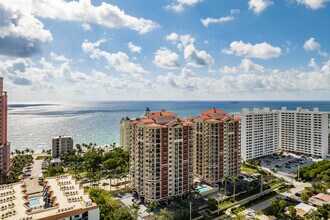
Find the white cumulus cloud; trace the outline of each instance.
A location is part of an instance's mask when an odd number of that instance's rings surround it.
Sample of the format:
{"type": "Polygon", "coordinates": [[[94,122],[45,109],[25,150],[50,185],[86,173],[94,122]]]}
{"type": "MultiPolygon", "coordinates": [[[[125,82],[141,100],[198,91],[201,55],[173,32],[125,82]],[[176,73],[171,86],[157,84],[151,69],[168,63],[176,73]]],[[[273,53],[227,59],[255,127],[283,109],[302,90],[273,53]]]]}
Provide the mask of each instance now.
{"type": "Polygon", "coordinates": [[[226,54],[232,54],[237,56],[251,58],[268,59],[277,57],[281,55],[281,48],[273,46],[265,42],[253,45],[254,44],[249,43],[245,43],[242,41],[233,41],[230,45],[230,49],[225,49],[221,50],[226,54]]]}
{"type": "Polygon", "coordinates": [[[216,23],[223,23],[228,22],[234,19],[234,14],[237,14],[241,11],[238,9],[231,9],[230,13],[232,14],[230,15],[218,18],[212,18],[208,17],[204,19],[201,19],[202,24],[206,27],[208,27],[209,24],[216,23]]]}
{"type": "Polygon", "coordinates": [[[315,38],[312,37],[306,41],[305,42],[303,46],[306,51],[311,51],[320,49],[321,45],[317,42],[316,43],[315,38]]]}
{"type": "Polygon", "coordinates": [[[49,30],[44,29],[44,26],[41,21],[36,18],[35,16],[25,12],[7,7],[8,2],[4,3],[0,1],[0,54],[12,56],[30,56],[40,51],[42,44],[48,43],[52,41],[52,36],[49,30]]]}
{"type": "Polygon", "coordinates": [[[193,6],[198,3],[203,1],[201,0],[176,0],[176,1],[170,4],[165,6],[165,9],[171,10],[175,12],[181,12],[183,11],[185,6],[193,6]]]}
{"type": "Polygon", "coordinates": [[[52,52],[50,53],[50,57],[53,61],[64,62],[69,62],[70,60],[63,55],[57,55],[56,53],[52,52]]]}
{"type": "Polygon", "coordinates": [[[88,31],[92,30],[91,26],[87,23],[84,23],[81,25],[84,31],[88,31]]]}
{"type": "Polygon", "coordinates": [[[270,0],[249,0],[248,5],[250,10],[253,10],[255,14],[259,14],[266,9],[271,5],[274,3],[270,0]]]}
{"type": "Polygon", "coordinates": [[[1,0],[7,6],[10,8],[17,9],[25,13],[32,14],[38,17],[67,21],[72,21],[98,24],[110,28],[128,28],[136,31],[141,34],[144,34],[153,30],[160,26],[155,22],[147,19],[135,17],[127,14],[117,6],[104,2],[97,6],[93,5],[90,0],[69,1],[63,0],[50,0],[52,1],[41,0],[37,1],[33,0],[1,0]]]}
{"type": "Polygon", "coordinates": [[[142,49],[142,47],[134,45],[132,42],[129,42],[127,45],[130,51],[133,52],[137,53],[141,53],[142,49]]]}
{"type": "Polygon", "coordinates": [[[168,41],[176,42],[179,38],[179,35],[177,33],[173,32],[171,34],[167,35],[165,39],[168,41]]]}
{"type": "Polygon", "coordinates": [[[188,65],[195,67],[199,67],[208,66],[214,63],[212,56],[205,51],[204,50],[200,51],[199,51],[195,48],[193,44],[188,44],[184,49],[184,58],[188,61],[188,65]]]}
{"type": "Polygon", "coordinates": [[[127,54],[120,51],[116,53],[110,53],[106,51],[99,49],[100,44],[101,44],[106,41],[102,39],[94,43],[90,42],[86,39],[82,44],[82,48],[84,53],[89,54],[92,59],[98,59],[96,60],[103,58],[107,61],[109,69],[110,68],[114,68],[117,72],[125,74],[129,74],[135,76],[147,73],[147,71],[143,69],[141,65],[130,62],[129,58],[127,54]]]}
{"type": "Polygon", "coordinates": [[[295,0],[300,4],[302,4],[306,6],[306,7],[311,9],[314,10],[318,9],[323,8],[325,7],[327,2],[329,2],[329,0],[295,0]]]}
{"type": "Polygon", "coordinates": [[[165,47],[161,47],[160,49],[155,52],[155,56],[153,62],[155,64],[160,67],[170,69],[177,68],[181,65],[178,64],[179,59],[179,55],[174,52],[173,52],[165,47]]]}

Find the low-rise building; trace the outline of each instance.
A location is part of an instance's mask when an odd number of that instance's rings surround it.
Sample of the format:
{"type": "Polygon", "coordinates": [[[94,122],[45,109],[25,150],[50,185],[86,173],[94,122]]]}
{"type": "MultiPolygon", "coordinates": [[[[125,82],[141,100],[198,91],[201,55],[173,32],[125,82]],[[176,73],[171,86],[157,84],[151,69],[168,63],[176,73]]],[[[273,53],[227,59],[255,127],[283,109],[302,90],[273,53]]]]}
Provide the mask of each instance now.
{"type": "Polygon", "coordinates": [[[84,190],[71,175],[64,175],[62,176],[46,178],[42,197],[28,198],[24,184],[20,182],[17,183],[0,186],[0,218],[6,220],[59,220],[57,219],[66,220],[99,220],[99,209],[97,205],[93,203],[88,194],[85,193],[84,190]]]}
{"type": "Polygon", "coordinates": [[[329,204],[330,206],[330,195],[322,193],[320,193],[316,195],[311,197],[310,199],[309,197],[308,203],[315,206],[319,206],[325,204],[329,204]]]}
{"type": "Polygon", "coordinates": [[[52,140],[52,157],[54,158],[58,158],[60,157],[62,153],[73,150],[73,138],[70,136],[57,136],[59,137],[54,137],[52,140]]]}
{"type": "MultiPolygon", "coordinates": [[[[296,209],[297,213],[298,216],[303,217],[308,214],[315,210],[316,210],[316,208],[310,205],[304,203],[300,203],[297,205],[293,207],[296,209]]],[[[287,214],[289,214],[288,212],[287,210],[287,214]]]]}

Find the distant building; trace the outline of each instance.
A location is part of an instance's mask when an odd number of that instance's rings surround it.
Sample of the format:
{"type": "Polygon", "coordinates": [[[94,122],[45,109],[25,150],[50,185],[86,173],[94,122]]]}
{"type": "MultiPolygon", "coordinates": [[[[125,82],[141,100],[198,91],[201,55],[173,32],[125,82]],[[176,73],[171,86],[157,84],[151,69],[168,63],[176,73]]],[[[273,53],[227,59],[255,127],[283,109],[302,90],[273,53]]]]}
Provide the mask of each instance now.
{"type": "Polygon", "coordinates": [[[145,113],[141,118],[131,121],[132,131],[129,136],[130,148],[130,173],[132,180],[133,190],[142,198],[148,202],[165,200],[171,197],[181,195],[188,192],[193,181],[193,123],[177,117],[174,113],[168,112],[163,110],[159,112],[150,113],[148,108],[145,113]]]}
{"type": "MultiPolygon", "coordinates": [[[[7,94],[8,93],[3,90],[3,79],[4,78],[0,77],[0,167],[2,174],[2,175],[6,175],[9,171],[10,167],[10,144],[7,139],[7,94]]],[[[1,180],[0,178],[0,182],[1,184],[1,180]]]]}
{"type": "Polygon", "coordinates": [[[233,114],[241,119],[241,141],[242,149],[241,153],[244,160],[258,158],[282,151],[298,154],[302,154],[314,157],[323,158],[329,153],[329,124],[328,120],[329,114],[328,112],[320,112],[317,107],[311,111],[307,109],[298,108],[295,110],[288,110],[285,106],[280,110],[270,110],[269,108],[259,109],[257,108],[250,112],[248,109],[243,109],[242,113],[235,113],[233,114]]]}
{"type": "Polygon", "coordinates": [[[234,114],[241,119],[241,155],[243,160],[248,160],[264,156],[271,155],[278,152],[279,146],[279,111],[275,110],[271,110],[268,108],[261,109],[255,108],[250,112],[248,108],[244,108],[242,112],[234,114]]]}
{"type": "Polygon", "coordinates": [[[132,126],[131,121],[127,116],[126,118],[122,118],[120,122],[120,145],[125,151],[129,151],[130,147],[130,138],[132,130],[132,126]]]}
{"type": "Polygon", "coordinates": [[[329,145],[328,147],[329,142],[328,135],[329,135],[328,118],[329,112],[320,112],[317,107],[311,111],[307,109],[298,108],[295,110],[288,110],[283,106],[280,112],[280,149],[287,152],[298,153],[307,155],[315,157],[323,158],[327,156],[329,145]]]}
{"type": "Polygon", "coordinates": [[[99,209],[97,205],[93,203],[88,194],[85,193],[84,190],[71,175],[65,175],[61,176],[45,178],[45,182],[42,197],[28,198],[26,191],[25,186],[22,182],[0,186],[0,202],[1,206],[0,213],[0,218],[9,220],[13,219],[18,220],[56,220],[60,219],[67,220],[99,220],[99,209]]]}
{"type": "Polygon", "coordinates": [[[215,109],[211,109],[202,112],[195,120],[195,125],[194,168],[194,175],[207,183],[213,185],[222,181],[227,175],[231,178],[238,175],[240,172],[240,123],[238,118],[234,118],[230,116],[224,111],[215,109]]]}
{"type": "Polygon", "coordinates": [[[73,138],[70,136],[60,136],[58,137],[54,137],[52,140],[52,156],[53,158],[57,158],[60,157],[63,152],[67,152],[68,151],[73,150],[73,138]]]}

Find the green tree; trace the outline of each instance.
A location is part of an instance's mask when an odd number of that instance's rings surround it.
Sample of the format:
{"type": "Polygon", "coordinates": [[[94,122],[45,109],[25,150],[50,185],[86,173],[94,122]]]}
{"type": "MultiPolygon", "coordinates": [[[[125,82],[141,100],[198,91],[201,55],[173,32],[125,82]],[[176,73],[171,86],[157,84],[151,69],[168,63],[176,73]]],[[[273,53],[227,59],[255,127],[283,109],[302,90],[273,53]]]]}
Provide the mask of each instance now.
{"type": "Polygon", "coordinates": [[[297,219],[297,213],[296,209],[292,206],[289,206],[288,209],[289,215],[290,213],[290,218],[293,220],[297,219]]]}
{"type": "Polygon", "coordinates": [[[147,204],[147,208],[146,211],[147,211],[149,216],[149,220],[151,219],[151,212],[157,207],[158,203],[154,202],[151,202],[147,204]]]}
{"type": "Polygon", "coordinates": [[[238,213],[240,214],[236,214],[236,216],[232,219],[235,220],[248,220],[248,219],[244,214],[238,213]]]}
{"type": "Polygon", "coordinates": [[[304,191],[303,190],[300,196],[300,197],[302,200],[303,201],[307,203],[309,198],[309,196],[305,190],[304,191]]]}
{"type": "Polygon", "coordinates": [[[278,205],[278,215],[276,216],[280,216],[281,212],[285,209],[286,205],[286,204],[285,200],[279,200],[278,205]]]}
{"type": "Polygon", "coordinates": [[[131,204],[133,205],[130,205],[131,213],[133,217],[134,220],[137,220],[138,218],[141,214],[139,210],[140,208],[139,204],[135,201],[131,204]]]}
{"type": "Polygon", "coordinates": [[[159,220],[169,220],[174,219],[174,215],[173,212],[172,212],[169,210],[165,208],[161,209],[157,215],[156,219],[159,220]]]}
{"type": "Polygon", "coordinates": [[[279,203],[277,199],[276,198],[272,198],[270,201],[270,207],[271,207],[273,211],[273,215],[276,216],[278,208],[279,203]]]}
{"type": "Polygon", "coordinates": [[[227,174],[223,179],[222,182],[223,185],[224,183],[225,187],[225,196],[227,192],[227,184],[230,178],[227,174]]]}

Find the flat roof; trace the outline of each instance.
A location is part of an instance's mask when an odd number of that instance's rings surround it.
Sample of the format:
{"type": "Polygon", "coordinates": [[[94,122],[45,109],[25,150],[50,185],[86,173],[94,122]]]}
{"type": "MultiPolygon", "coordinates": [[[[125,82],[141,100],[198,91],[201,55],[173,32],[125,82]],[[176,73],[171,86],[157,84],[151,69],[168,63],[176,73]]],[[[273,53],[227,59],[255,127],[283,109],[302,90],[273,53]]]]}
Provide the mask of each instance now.
{"type": "Polygon", "coordinates": [[[51,220],[60,219],[73,216],[78,215],[90,210],[97,209],[98,207],[91,199],[89,196],[75,179],[70,175],[63,175],[56,177],[50,177],[46,178],[44,188],[47,189],[50,196],[53,200],[53,206],[45,209],[42,205],[37,205],[36,208],[30,208],[29,205],[28,197],[25,192],[26,192],[25,185],[21,182],[13,184],[4,185],[0,186],[0,218],[11,220],[24,220],[28,219],[51,220]]]}

